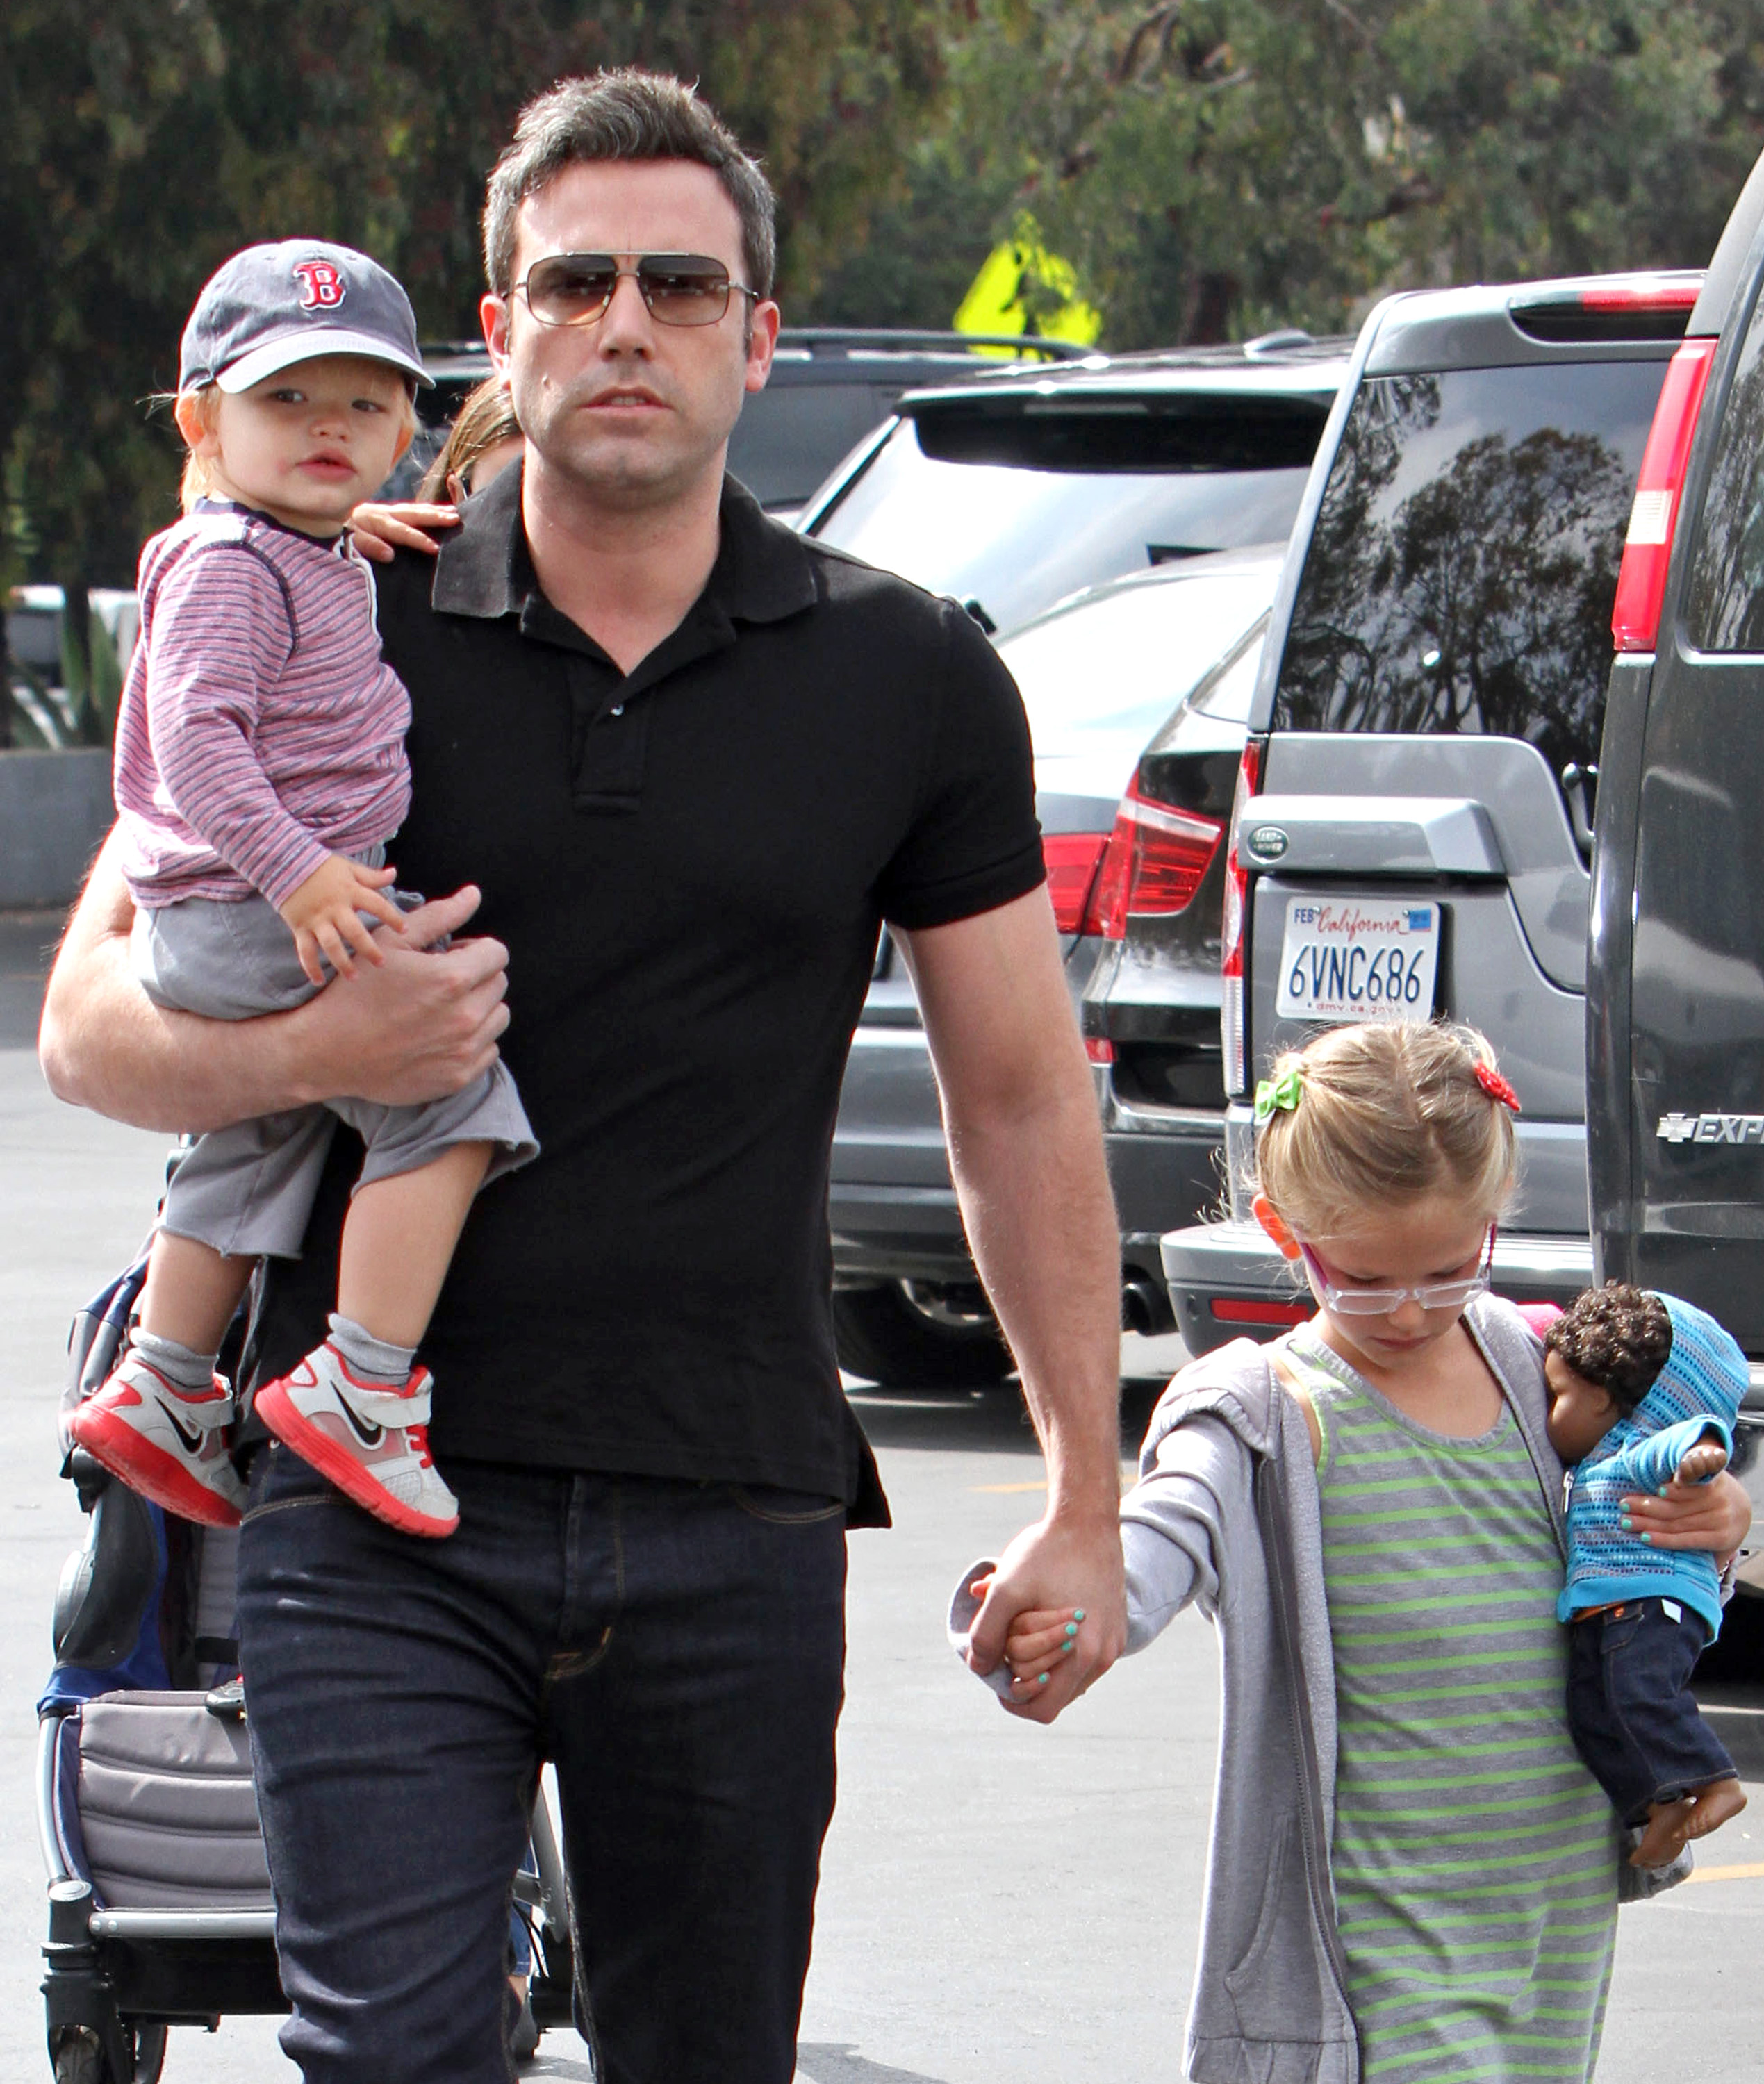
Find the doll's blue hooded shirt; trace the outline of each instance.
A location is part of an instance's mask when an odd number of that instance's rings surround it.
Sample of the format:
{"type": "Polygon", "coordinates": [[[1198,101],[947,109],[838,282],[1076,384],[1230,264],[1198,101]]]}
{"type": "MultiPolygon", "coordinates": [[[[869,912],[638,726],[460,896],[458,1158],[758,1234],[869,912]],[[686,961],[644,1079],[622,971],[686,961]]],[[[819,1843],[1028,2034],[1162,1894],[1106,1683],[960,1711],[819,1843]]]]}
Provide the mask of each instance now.
{"type": "Polygon", "coordinates": [[[1681,1458],[1698,1440],[1714,1434],[1732,1454],[1733,1425],[1748,1383],[1748,1364],[1733,1338],[1704,1311],[1678,1298],[1663,1295],[1673,1333],[1670,1353],[1660,1375],[1636,1408],[1615,1424],[1571,1475],[1567,1512],[1570,1563],[1557,1614],[1563,1622],[1588,1609],[1654,1595],[1681,1602],[1704,1618],[1712,1641],[1719,1627],[1721,1608],[1715,1560],[1707,1552],[1663,1552],[1622,1531],[1622,1500],[1626,1495],[1659,1492],[1672,1478],[1681,1458]]]}

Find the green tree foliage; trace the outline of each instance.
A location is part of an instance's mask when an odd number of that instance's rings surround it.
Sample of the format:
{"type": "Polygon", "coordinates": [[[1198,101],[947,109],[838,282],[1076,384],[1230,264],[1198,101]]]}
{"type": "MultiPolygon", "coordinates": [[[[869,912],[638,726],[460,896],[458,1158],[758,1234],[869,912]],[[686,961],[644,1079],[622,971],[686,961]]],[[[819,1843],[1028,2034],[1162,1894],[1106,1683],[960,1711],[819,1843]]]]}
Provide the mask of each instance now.
{"type": "MultiPolygon", "coordinates": [[[[925,254],[927,291],[943,295],[943,256],[982,252],[1020,210],[1032,211],[1049,248],[1073,260],[1116,347],[1227,339],[1287,324],[1330,331],[1353,324],[1376,294],[1393,287],[1705,260],[1764,138],[1764,20],[1749,0],[966,0],[966,30],[949,42],[943,123],[914,146],[908,198],[888,211],[888,252],[848,265],[830,285],[846,312],[871,275],[886,294],[912,273],[904,245],[925,254]]],[[[935,318],[929,296],[895,307],[922,324],[935,318]]]]}
{"type": "Polygon", "coordinates": [[[0,23],[0,227],[12,278],[0,344],[0,453],[29,530],[31,572],[71,585],[129,582],[139,541],[174,514],[178,447],[165,415],[149,421],[143,401],[175,383],[178,336],[197,289],[223,257],[248,241],[309,233],[356,244],[387,261],[409,289],[425,337],[476,337],[482,184],[523,101],[554,78],[621,62],[645,62],[693,78],[767,163],[781,195],[786,292],[863,234],[871,201],[887,189],[940,88],[940,55],[922,0],[9,0],[0,23]]]}
{"type": "Polygon", "coordinates": [[[1764,135],[1764,32],[1757,0],[9,0],[0,18],[0,229],[6,258],[7,324],[0,329],[0,554],[7,575],[127,582],[138,541],[172,514],[177,444],[142,402],[172,382],[177,335],[197,286],[224,255],[248,240],[307,231],[367,247],[401,275],[428,338],[475,335],[481,184],[522,100],[557,75],[638,61],[692,76],[766,160],[782,200],[782,290],[792,320],[945,325],[983,257],[1028,214],[1049,250],[1072,261],[1114,347],[1239,337],[1281,324],[1348,328],[1380,292],[1397,286],[1704,260],[1764,135]]]}

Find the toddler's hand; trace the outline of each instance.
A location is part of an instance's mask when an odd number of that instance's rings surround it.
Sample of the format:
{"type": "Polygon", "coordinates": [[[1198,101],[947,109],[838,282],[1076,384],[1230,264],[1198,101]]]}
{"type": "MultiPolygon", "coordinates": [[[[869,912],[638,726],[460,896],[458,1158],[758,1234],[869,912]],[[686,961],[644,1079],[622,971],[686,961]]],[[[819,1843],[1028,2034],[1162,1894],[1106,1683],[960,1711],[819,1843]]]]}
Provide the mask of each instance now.
{"type": "Polygon", "coordinates": [[[1681,1459],[1674,1475],[1680,1484],[1699,1484],[1709,1481],[1727,1466],[1728,1455],[1719,1439],[1705,1439],[1688,1450],[1681,1459]]]}
{"type": "Polygon", "coordinates": [[[378,966],[385,958],[358,913],[365,911],[401,934],[404,931],[404,917],[381,891],[395,879],[392,868],[370,869],[338,854],[334,855],[298,887],[277,909],[295,935],[298,955],[304,972],[316,985],[326,982],[321,957],[346,977],[354,976],[354,953],[378,966]]]}

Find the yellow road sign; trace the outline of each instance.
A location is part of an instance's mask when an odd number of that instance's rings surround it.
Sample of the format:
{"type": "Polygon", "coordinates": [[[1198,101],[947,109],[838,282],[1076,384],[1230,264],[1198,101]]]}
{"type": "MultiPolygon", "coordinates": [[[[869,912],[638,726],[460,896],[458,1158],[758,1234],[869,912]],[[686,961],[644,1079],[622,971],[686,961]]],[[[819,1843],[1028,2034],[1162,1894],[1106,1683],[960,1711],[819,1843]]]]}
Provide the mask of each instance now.
{"type": "Polygon", "coordinates": [[[982,334],[1011,333],[1041,336],[1089,346],[1100,337],[1101,313],[1079,297],[1075,271],[1069,262],[1046,251],[1032,218],[1020,219],[1015,235],[994,248],[982,265],[955,315],[952,323],[956,331],[982,334]]]}

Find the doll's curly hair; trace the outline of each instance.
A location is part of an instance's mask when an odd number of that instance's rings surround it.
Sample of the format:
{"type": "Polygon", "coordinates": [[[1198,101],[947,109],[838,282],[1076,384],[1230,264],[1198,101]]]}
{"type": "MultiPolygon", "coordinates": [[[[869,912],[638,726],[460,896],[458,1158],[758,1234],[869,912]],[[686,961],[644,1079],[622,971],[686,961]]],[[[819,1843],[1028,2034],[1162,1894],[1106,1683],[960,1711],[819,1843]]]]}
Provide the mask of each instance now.
{"type": "Polygon", "coordinates": [[[1628,1284],[1613,1281],[1583,1293],[1545,1332],[1546,1349],[1558,1353],[1571,1369],[1605,1390],[1626,1414],[1642,1401],[1667,1362],[1673,1339],[1668,1310],[1657,1295],[1628,1284]]]}

